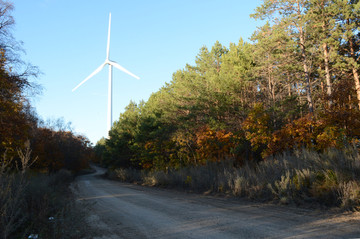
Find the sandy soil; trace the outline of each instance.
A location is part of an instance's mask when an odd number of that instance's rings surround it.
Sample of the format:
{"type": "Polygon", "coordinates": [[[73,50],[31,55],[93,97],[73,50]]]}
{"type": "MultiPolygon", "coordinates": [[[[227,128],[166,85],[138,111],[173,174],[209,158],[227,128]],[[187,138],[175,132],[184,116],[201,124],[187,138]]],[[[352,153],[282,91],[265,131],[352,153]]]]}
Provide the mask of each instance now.
{"type": "Polygon", "coordinates": [[[223,239],[234,238],[360,238],[360,213],[335,213],[296,208],[288,206],[281,206],[248,202],[244,200],[214,197],[162,189],[145,187],[103,179],[100,175],[105,171],[97,167],[97,173],[81,176],[76,180],[75,185],[78,191],[78,199],[89,203],[91,211],[88,222],[96,231],[92,238],[100,239],[131,238],[219,238],[223,239]]]}

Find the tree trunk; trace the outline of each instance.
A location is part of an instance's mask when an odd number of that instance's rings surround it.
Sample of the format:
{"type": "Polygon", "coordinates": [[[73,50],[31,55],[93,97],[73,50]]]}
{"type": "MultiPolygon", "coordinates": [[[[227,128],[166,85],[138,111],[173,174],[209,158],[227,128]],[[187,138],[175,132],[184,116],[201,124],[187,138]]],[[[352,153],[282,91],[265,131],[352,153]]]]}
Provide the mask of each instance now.
{"type": "Polygon", "coordinates": [[[289,83],[288,86],[288,96],[291,97],[292,96],[291,87],[291,83],[289,83]]]}
{"type": "MultiPolygon", "coordinates": [[[[353,63],[352,70],[355,86],[358,102],[358,106],[360,111],[360,86],[359,75],[357,70],[354,64],[353,63]]],[[[354,49],[353,39],[352,38],[349,40],[350,50],[351,56],[354,60],[356,62],[355,50],[354,49]]]]}
{"type": "MultiPolygon", "coordinates": [[[[328,96],[331,96],[332,92],[332,87],[330,71],[329,66],[329,51],[328,47],[326,43],[323,44],[324,58],[325,75],[326,81],[326,91],[328,96]]],[[[329,99],[329,106],[331,105],[331,101],[329,99]]]]}
{"type": "Polygon", "coordinates": [[[268,69],[268,81],[269,93],[272,100],[272,104],[274,107],[275,103],[275,96],[274,83],[272,77],[272,71],[270,66],[268,69]]]}
{"type": "Polygon", "coordinates": [[[314,110],[312,97],[311,88],[311,83],[308,66],[307,63],[307,59],[305,49],[305,43],[303,29],[302,27],[299,27],[299,36],[301,52],[303,60],[303,66],[306,84],[306,94],[308,103],[309,111],[310,114],[313,114],[314,110]]]}
{"type": "Polygon", "coordinates": [[[360,111],[360,85],[359,76],[356,68],[354,66],[352,70],[355,84],[355,85],[358,102],[358,106],[360,111]]]}

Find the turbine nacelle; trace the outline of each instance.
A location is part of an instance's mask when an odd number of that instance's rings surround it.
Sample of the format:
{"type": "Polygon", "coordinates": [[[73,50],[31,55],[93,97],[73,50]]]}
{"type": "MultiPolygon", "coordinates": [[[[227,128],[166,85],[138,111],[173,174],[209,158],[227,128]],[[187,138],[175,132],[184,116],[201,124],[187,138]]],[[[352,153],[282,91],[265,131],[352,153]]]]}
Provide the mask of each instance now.
{"type": "Polygon", "coordinates": [[[107,65],[113,66],[118,69],[135,78],[139,80],[140,78],[123,67],[116,62],[114,61],[106,60],[104,64],[109,64],[107,65]]]}

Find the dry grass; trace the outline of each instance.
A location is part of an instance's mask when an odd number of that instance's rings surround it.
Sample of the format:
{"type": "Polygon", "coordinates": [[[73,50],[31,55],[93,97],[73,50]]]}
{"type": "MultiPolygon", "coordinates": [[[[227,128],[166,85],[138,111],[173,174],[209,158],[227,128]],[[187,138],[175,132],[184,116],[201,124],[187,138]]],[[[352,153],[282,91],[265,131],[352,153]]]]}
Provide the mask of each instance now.
{"type": "Polygon", "coordinates": [[[29,171],[29,167],[33,161],[31,159],[31,151],[28,147],[25,151],[19,151],[20,163],[18,170],[14,170],[9,167],[11,160],[6,159],[6,153],[0,161],[0,238],[28,238],[30,234],[38,235],[38,238],[85,238],[87,229],[84,223],[86,215],[85,209],[76,202],[68,186],[73,179],[73,175],[68,171],[62,170],[55,174],[49,175],[40,174],[29,171]]]}
{"type": "Polygon", "coordinates": [[[248,164],[236,169],[230,160],[219,163],[209,163],[204,166],[186,168],[164,172],[141,171],[122,169],[117,169],[112,172],[112,176],[123,181],[134,182],[151,186],[169,187],[200,192],[222,193],[264,201],[273,201],[285,204],[313,204],[339,207],[352,210],[358,210],[360,205],[360,156],[356,148],[349,148],[343,151],[333,149],[323,153],[305,150],[298,150],[293,153],[285,153],[255,165],[248,164]]]}

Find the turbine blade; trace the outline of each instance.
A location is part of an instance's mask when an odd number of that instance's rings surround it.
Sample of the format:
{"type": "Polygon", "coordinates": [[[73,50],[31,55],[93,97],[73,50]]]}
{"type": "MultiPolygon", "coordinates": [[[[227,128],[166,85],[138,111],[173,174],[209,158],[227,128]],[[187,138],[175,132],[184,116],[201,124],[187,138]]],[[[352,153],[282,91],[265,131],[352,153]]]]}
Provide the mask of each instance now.
{"type": "Polygon", "coordinates": [[[137,79],[141,79],[140,78],[129,71],[117,63],[113,61],[108,61],[108,64],[110,64],[122,71],[133,77],[137,79]]]}
{"type": "Polygon", "coordinates": [[[102,64],[93,72],[79,84],[74,88],[72,90],[73,92],[79,87],[92,77],[102,70],[103,68],[106,64],[107,63],[104,63],[102,64]]]}
{"type": "Polygon", "coordinates": [[[108,32],[107,47],[107,53],[106,58],[108,61],[109,57],[110,43],[110,38],[111,22],[111,12],[109,15],[109,23],[108,32]]]}

